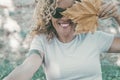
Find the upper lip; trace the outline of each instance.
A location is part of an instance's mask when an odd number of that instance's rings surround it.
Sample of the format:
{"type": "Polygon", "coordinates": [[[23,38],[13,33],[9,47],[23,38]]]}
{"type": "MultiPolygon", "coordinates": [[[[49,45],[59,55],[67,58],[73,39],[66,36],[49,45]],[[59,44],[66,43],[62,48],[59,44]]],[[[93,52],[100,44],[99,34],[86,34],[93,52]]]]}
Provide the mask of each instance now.
{"type": "Polygon", "coordinates": [[[58,22],[58,24],[69,24],[69,22],[65,23],[67,22],[61,23],[58,22]]]}
{"type": "Polygon", "coordinates": [[[68,21],[58,21],[58,24],[71,24],[73,22],[70,20],[66,20],[68,21]]]}

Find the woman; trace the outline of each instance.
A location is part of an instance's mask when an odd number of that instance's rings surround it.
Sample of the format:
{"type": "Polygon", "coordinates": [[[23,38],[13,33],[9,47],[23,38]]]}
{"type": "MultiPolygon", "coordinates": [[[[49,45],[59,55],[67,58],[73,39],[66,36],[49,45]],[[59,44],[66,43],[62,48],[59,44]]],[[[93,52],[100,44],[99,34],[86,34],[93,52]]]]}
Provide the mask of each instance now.
{"type": "MultiPolygon", "coordinates": [[[[32,32],[35,36],[31,44],[29,55],[23,63],[12,71],[4,80],[30,80],[34,74],[42,64],[42,67],[43,65],[47,80],[102,80],[100,62],[99,57],[101,52],[106,52],[104,51],[113,52],[120,52],[120,37],[115,37],[114,35],[98,31],[97,31],[93,34],[90,33],[74,35],[75,28],[76,24],[74,23],[69,19],[59,14],[58,10],[57,12],[58,7],[61,8],[60,12],[64,11],[67,8],[71,7],[75,2],[75,0],[55,0],[57,1],[51,0],[39,0],[36,7],[36,13],[35,15],[37,28],[32,31],[34,32],[32,32]],[[56,9],[56,14],[52,14],[54,13],[54,9],[56,9]]],[[[112,3],[108,3],[110,4],[103,4],[101,10],[100,14],[100,18],[105,18],[105,16],[114,17],[119,24],[120,24],[120,16],[117,12],[117,5],[112,3]]]]}

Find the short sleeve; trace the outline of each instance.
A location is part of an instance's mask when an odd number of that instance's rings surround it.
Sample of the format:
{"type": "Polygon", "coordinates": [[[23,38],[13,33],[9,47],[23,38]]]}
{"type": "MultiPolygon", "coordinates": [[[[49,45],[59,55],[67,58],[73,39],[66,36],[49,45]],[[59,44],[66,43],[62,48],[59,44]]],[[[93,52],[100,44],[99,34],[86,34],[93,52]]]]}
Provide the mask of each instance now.
{"type": "Polygon", "coordinates": [[[34,37],[30,45],[29,53],[26,55],[29,56],[33,51],[38,52],[35,54],[37,54],[40,53],[38,54],[44,53],[44,46],[42,45],[44,45],[43,41],[43,37],[39,35],[38,35],[34,37]]]}
{"type": "Polygon", "coordinates": [[[98,43],[98,47],[101,52],[107,52],[110,48],[113,42],[114,38],[114,34],[107,33],[105,32],[99,31],[97,32],[98,38],[97,37],[98,43]]]}

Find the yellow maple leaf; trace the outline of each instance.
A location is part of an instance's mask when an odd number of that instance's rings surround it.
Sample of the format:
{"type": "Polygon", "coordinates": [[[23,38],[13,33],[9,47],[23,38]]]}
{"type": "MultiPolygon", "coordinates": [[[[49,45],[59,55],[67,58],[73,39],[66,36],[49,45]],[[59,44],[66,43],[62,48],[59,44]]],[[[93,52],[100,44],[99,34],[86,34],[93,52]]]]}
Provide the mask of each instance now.
{"type": "Polygon", "coordinates": [[[79,33],[94,32],[96,29],[98,25],[98,18],[101,4],[101,0],[83,0],[80,2],[78,2],[71,7],[72,8],[69,8],[65,11],[61,13],[61,14],[70,19],[75,23],[77,23],[77,25],[75,29],[75,33],[79,34],[77,33],[79,33]]]}

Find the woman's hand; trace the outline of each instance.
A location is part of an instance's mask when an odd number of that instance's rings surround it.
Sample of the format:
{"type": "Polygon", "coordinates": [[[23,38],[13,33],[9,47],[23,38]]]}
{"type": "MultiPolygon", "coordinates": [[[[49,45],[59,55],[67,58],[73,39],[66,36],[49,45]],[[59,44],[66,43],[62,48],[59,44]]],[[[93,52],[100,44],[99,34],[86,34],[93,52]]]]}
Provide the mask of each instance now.
{"type": "Polygon", "coordinates": [[[103,2],[101,7],[99,16],[100,18],[105,19],[107,18],[112,17],[116,18],[120,16],[120,14],[118,12],[118,8],[119,2],[113,1],[106,3],[103,2]]]}

